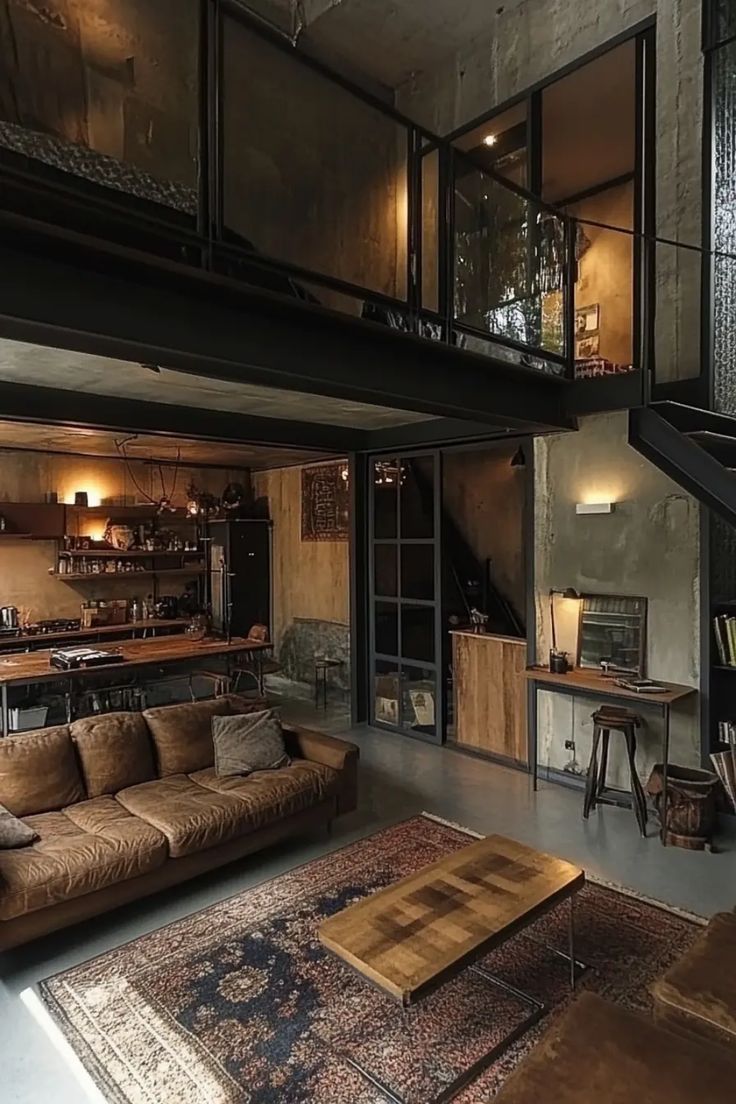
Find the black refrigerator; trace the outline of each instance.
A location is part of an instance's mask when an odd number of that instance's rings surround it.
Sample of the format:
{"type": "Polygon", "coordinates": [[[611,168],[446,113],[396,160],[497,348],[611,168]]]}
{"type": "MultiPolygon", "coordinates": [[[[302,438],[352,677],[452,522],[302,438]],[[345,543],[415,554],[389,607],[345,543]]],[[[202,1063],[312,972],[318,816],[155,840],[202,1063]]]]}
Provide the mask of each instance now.
{"type": "Polygon", "coordinates": [[[228,628],[232,636],[246,636],[254,623],[267,626],[270,640],[272,635],[272,524],[270,520],[248,520],[214,521],[209,523],[209,579],[213,629],[227,636],[228,628]]]}

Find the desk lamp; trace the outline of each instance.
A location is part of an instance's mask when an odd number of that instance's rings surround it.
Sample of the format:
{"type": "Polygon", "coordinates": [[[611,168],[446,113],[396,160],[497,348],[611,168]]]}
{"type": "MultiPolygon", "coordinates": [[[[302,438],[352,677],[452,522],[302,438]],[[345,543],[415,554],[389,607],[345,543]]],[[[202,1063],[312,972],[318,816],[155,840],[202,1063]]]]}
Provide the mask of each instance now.
{"type": "Polygon", "coordinates": [[[551,588],[549,592],[550,614],[552,645],[549,656],[549,671],[556,673],[565,674],[569,671],[568,653],[557,650],[557,645],[554,601],[556,596],[573,600],[580,600],[580,594],[573,588],[569,587],[564,589],[551,588]]]}

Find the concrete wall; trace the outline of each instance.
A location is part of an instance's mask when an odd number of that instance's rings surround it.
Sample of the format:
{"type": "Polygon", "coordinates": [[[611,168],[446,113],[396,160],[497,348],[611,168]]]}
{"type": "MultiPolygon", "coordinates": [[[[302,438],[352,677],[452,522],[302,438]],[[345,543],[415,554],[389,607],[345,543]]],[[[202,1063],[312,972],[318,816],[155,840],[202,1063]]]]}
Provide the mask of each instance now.
{"type": "MultiPolygon", "coordinates": [[[[656,230],[662,237],[699,245],[701,241],[701,152],[702,106],[701,5],[693,0],[590,0],[585,5],[562,0],[526,0],[514,6],[490,5],[486,33],[435,70],[420,73],[397,91],[398,106],[412,118],[445,135],[551,75],[656,13],[656,230]]],[[[657,250],[657,370],[660,381],[697,375],[699,348],[699,259],[696,255],[660,245],[657,250]]]]}
{"type": "Polygon", "coordinates": [[[349,545],[347,541],[301,541],[301,489],[302,467],[296,466],[253,473],[254,495],[268,498],[270,516],[273,522],[273,556],[274,642],[278,653],[285,635],[296,619],[311,619],[349,626],[349,545]]]}
{"type": "MultiPolygon", "coordinates": [[[[66,582],[53,577],[48,573],[56,567],[56,541],[4,540],[0,543],[0,605],[14,605],[27,612],[32,620],[60,617],[78,618],[81,601],[96,597],[130,598],[145,595],[152,587],[152,579],[105,580],[104,576],[93,576],[88,580],[66,582]]],[[[131,504],[139,500],[138,492],[121,461],[47,453],[4,451],[0,453],[0,513],[4,502],[42,502],[47,491],[56,491],[60,501],[71,502],[77,490],[87,490],[90,505],[97,505],[102,497],[127,495],[131,504]]],[[[186,501],[186,488],[193,480],[199,489],[219,495],[231,478],[247,482],[247,473],[183,467],[179,469],[172,500],[174,505],[183,506],[186,501]]],[[[130,467],[139,486],[156,498],[161,494],[158,469],[134,461],[130,467]]],[[[167,582],[162,576],[159,589],[161,594],[181,594],[185,580],[175,577],[167,582]]],[[[85,527],[95,540],[103,536],[105,517],[94,517],[85,527]]],[[[167,492],[171,494],[174,468],[163,469],[167,492]]]]}
{"type": "Polygon", "coordinates": [[[85,0],[46,0],[42,5],[26,0],[0,0],[0,23],[12,38],[13,50],[6,50],[5,80],[0,75],[0,113],[5,119],[85,145],[158,176],[196,186],[197,122],[198,5],[195,0],[85,0]]]}
{"type": "MultiPolygon", "coordinates": [[[[626,414],[618,413],[585,418],[577,433],[540,438],[535,441],[536,488],[535,499],[535,558],[538,656],[543,662],[550,647],[548,589],[572,587],[583,593],[643,596],[648,597],[647,672],[651,677],[697,687],[699,679],[699,505],[626,444],[626,414]],[[614,514],[576,516],[575,503],[583,501],[615,501],[614,514]]],[[[592,733],[591,714],[599,702],[544,693],[539,698],[539,763],[562,769],[572,756],[563,746],[566,739],[574,738],[579,765],[587,766],[592,733]]],[[[699,727],[695,695],[688,706],[674,711],[672,761],[694,766],[699,764],[699,727]]],[[[639,768],[644,777],[661,753],[661,718],[644,700],[637,708],[647,722],[639,738],[639,768]]],[[[556,605],[558,646],[576,655],[579,603],[559,598],[556,605]]],[[[624,786],[625,777],[621,755],[615,754],[611,776],[624,786]]]]}

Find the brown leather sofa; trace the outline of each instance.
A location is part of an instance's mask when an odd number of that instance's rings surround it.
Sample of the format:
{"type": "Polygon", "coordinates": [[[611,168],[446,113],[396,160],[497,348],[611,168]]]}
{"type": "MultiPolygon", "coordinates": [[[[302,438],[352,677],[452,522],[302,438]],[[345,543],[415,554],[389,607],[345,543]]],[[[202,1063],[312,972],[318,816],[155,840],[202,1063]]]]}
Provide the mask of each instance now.
{"type": "Polygon", "coordinates": [[[0,950],[8,949],[172,885],[256,851],[286,837],[328,824],[335,816],[356,807],[358,748],[348,743],[307,729],[289,728],[285,732],[291,765],[242,777],[218,777],[213,769],[212,716],[263,709],[263,704],[231,695],[208,701],[150,709],[142,713],[115,713],[79,720],[71,724],[0,739],[0,803],[35,829],[40,838],[28,847],[0,851],[0,950]]]}

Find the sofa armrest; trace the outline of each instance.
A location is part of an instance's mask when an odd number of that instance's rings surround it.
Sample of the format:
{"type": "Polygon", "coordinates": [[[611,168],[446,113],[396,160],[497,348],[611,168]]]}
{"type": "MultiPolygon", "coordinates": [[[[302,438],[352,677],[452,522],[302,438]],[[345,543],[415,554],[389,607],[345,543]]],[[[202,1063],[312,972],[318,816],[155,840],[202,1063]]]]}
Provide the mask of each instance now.
{"type": "Polygon", "coordinates": [[[357,746],[347,741],[312,730],[293,726],[284,726],[287,740],[287,747],[291,754],[325,765],[338,772],[339,778],[338,813],[345,813],[357,808],[357,767],[359,756],[359,750],[357,746]]]}

